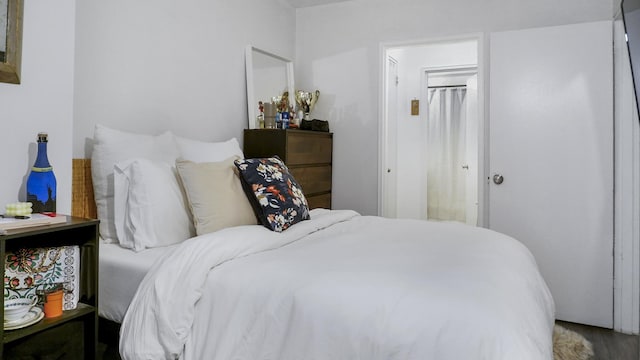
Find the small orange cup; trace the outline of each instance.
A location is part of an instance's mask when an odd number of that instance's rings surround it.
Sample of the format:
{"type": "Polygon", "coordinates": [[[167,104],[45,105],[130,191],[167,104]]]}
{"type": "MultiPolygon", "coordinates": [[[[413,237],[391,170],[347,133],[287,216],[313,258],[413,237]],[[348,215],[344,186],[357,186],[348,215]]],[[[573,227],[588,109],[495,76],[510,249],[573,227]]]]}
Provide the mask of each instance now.
{"type": "Polygon", "coordinates": [[[57,290],[50,293],[45,294],[44,313],[46,318],[51,318],[56,317],[62,315],[63,311],[63,290],[57,290]]]}

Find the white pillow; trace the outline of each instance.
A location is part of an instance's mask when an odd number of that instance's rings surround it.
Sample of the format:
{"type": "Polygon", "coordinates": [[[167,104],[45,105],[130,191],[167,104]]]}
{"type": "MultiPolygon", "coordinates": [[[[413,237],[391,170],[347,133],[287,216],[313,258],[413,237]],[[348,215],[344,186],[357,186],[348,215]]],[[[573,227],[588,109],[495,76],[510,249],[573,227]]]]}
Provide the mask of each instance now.
{"type": "Polygon", "coordinates": [[[182,159],[198,163],[205,162],[219,162],[234,156],[238,156],[240,158],[244,158],[244,155],[236,138],[232,138],[223,142],[207,142],[189,139],[180,137],[176,137],[177,145],[182,159]]]}
{"type": "Polygon", "coordinates": [[[114,201],[115,205],[115,223],[117,236],[121,246],[139,251],[149,248],[165,246],[179,243],[195,235],[195,230],[188,212],[188,205],[174,167],[164,162],[156,162],[141,158],[137,158],[118,163],[114,167],[114,185],[116,189],[114,201]]]}
{"type": "Polygon", "coordinates": [[[107,242],[117,242],[114,220],[114,203],[113,199],[114,193],[113,174],[114,164],[132,158],[145,158],[157,161],[163,161],[169,164],[173,164],[178,156],[178,151],[174,135],[169,132],[156,136],[137,134],[112,129],[96,124],[94,135],[94,143],[92,157],[92,177],[98,217],[100,221],[100,237],[107,242]]]}

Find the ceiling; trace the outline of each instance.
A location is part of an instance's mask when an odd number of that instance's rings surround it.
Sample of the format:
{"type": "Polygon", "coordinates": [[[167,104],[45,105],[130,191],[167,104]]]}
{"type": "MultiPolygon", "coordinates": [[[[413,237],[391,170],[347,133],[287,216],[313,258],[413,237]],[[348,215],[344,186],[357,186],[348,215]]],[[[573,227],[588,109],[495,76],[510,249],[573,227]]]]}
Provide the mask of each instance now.
{"type": "Polygon", "coordinates": [[[309,7],[334,3],[349,1],[350,0],[284,0],[284,2],[295,8],[300,8],[309,7]]]}

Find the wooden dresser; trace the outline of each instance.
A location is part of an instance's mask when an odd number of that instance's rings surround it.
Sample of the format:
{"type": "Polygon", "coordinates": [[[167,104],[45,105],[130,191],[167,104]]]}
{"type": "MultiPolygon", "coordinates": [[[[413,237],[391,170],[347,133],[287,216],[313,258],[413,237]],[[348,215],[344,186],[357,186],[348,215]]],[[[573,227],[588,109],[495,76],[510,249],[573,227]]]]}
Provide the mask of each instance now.
{"type": "Polygon", "coordinates": [[[331,208],[332,172],[332,133],[289,129],[255,129],[244,131],[244,154],[246,158],[267,157],[278,155],[286,164],[294,178],[298,181],[304,192],[310,208],[331,208]]]}

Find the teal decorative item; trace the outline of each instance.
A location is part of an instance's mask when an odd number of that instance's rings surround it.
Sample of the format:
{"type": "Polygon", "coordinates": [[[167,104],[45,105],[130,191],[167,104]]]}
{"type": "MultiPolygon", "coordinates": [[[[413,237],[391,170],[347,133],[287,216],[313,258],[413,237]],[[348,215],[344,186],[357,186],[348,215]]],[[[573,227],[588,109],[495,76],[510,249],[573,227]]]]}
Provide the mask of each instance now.
{"type": "Polygon", "coordinates": [[[51,165],[49,162],[47,154],[48,133],[38,133],[38,149],[36,161],[27,179],[27,201],[32,203],[32,208],[34,213],[41,213],[53,216],[56,214],[56,179],[51,165]]]}

